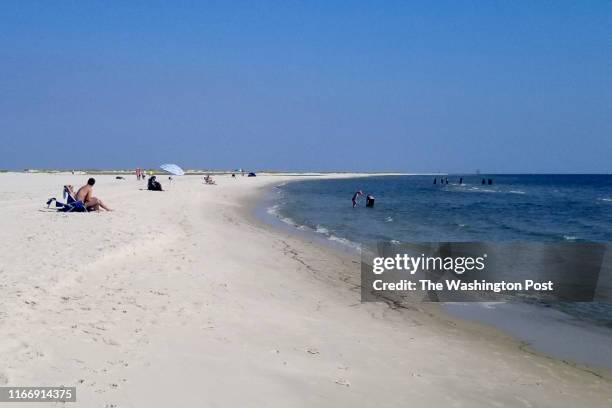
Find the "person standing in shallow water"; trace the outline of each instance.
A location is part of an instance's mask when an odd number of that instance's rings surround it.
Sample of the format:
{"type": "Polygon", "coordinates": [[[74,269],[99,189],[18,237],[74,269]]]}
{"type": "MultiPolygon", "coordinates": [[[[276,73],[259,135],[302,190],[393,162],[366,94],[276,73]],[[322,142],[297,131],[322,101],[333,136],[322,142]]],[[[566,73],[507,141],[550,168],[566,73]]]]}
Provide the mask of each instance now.
{"type": "Polygon", "coordinates": [[[353,208],[356,207],[357,203],[357,200],[359,196],[363,195],[363,192],[360,190],[355,192],[352,198],[352,204],[353,208]]]}

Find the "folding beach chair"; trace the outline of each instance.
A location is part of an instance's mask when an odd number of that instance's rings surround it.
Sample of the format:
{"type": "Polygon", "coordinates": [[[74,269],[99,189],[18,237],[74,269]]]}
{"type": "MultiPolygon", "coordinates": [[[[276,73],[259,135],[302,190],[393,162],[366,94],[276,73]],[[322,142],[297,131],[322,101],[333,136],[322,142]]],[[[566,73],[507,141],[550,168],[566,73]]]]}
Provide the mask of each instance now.
{"type": "Polygon", "coordinates": [[[63,197],[66,203],[59,202],[55,197],[51,198],[47,201],[47,208],[49,208],[52,202],[55,202],[56,209],[60,212],[87,212],[87,209],[82,201],[76,199],[72,193],[68,186],[64,186],[63,193],[63,197]]]}

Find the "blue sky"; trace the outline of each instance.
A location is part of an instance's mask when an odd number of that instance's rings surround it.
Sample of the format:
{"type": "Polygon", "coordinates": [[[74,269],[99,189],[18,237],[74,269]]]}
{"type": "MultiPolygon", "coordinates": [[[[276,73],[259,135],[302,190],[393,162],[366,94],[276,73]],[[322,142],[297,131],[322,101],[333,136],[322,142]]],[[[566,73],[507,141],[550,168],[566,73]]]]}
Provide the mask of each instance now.
{"type": "Polygon", "coordinates": [[[336,2],[332,1],[226,2],[139,1],[69,2],[0,1],[0,168],[18,169],[34,167],[87,168],[155,166],[162,162],[175,162],[186,167],[312,170],[495,172],[609,172],[612,154],[612,1],[564,1],[336,2]]]}

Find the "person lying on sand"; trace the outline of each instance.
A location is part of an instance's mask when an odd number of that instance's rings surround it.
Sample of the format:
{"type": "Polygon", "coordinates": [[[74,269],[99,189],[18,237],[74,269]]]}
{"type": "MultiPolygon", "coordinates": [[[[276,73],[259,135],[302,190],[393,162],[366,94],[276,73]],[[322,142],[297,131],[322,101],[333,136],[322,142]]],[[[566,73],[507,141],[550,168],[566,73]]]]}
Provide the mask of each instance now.
{"type": "Polygon", "coordinates": [[[81,187],[77,192],[75,196],[76,200],[83,202],[85,206],[88,211],[100,211],[100,207],[101,208],[107,211],[112,211],[101,200],[96,197],[93,197],[93,186],[95,183],[95,178],[89,178],[87,184],[81,187]]]}

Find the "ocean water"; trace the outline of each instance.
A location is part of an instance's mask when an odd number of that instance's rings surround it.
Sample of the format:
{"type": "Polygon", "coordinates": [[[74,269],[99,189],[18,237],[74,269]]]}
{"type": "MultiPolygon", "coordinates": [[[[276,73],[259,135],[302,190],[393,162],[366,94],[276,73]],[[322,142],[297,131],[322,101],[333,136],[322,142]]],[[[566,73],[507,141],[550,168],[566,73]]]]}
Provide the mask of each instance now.
{"type": "MultiPolygon", "coordinates": [[[[274,196],[268,212],[288,225],[351,248],[358,249],[362,243],[381,241],[425,242],[432,241],[559,241],[612,241],[612,175],[450,175],[447,183],[433,185],[434,176],[392,176],[325,180],[317,179],[288,183],[277,186],[273,191],[274,196]],[[351,197],[359,189],[365,193],[356,208],[352,208],[351,197]],[[374,208],[365,208],[365,197],[369,193],[377,199],[374,208]],[[493,185],[481,184],[482,178],[493,179],[493,185]],[[463,177],[463,184],[459,184],[459,177],[463,177]]],[[[578,319],[612,327],[612,303],[555,304],[556,309],[565,311],[578,319]]]]}
{"type": "Polygon", "coordinates": [[[409,241],[612,241],[612,175],[458,175],[448,176],[448,184],[433,184],[434,176],[394,176],[325,180],[309,180],[284,184],[275,189],[275,202],[269,211],[286,222],[302,229],[308,229],[334,240],[357,244],[382,240],[409,241]],[[365,208],[365,197],[361,199],[358,207],[352,209],[351,198],[357,189],[376,198],[375,208],[365,208]],[[482,177],[494,179],[492,185],[481,185],[482,177]],[[459,177],[463,177],[463,184],[459,185],[459,177]]]}

